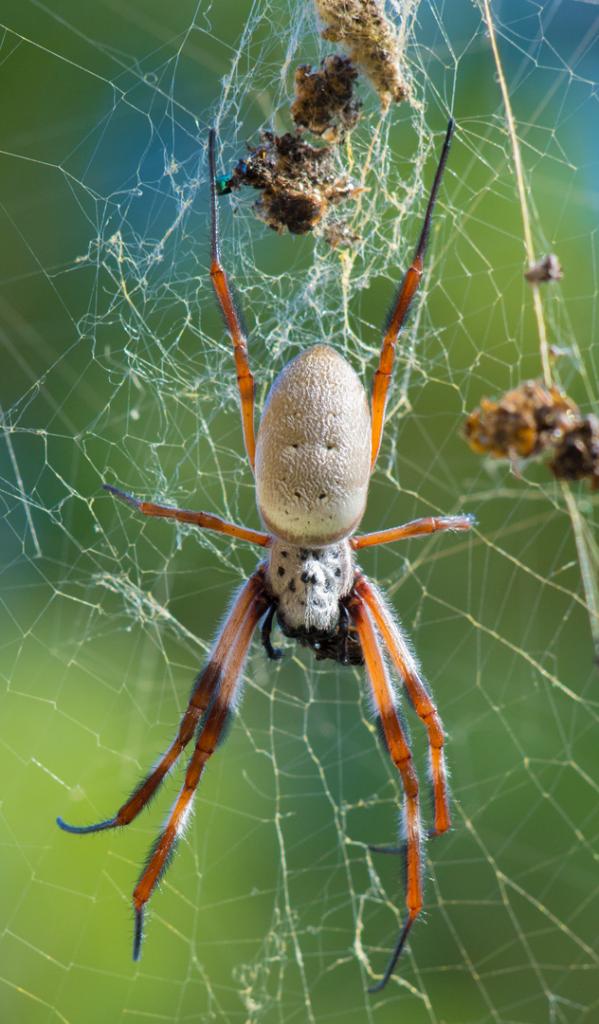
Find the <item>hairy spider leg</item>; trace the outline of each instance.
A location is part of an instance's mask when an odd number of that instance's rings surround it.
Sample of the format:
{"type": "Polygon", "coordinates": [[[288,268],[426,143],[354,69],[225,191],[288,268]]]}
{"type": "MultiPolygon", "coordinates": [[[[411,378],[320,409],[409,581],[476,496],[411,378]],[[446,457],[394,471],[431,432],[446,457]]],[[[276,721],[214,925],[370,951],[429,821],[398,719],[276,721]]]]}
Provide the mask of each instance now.
{"type": "Polygon", "coordinates": [[[447,773],[444,752],[445,735],[441,719],[417,664],[399,627],[387,606],[379,590],[362,574],[356,581],[355,589],[363,599],[388,650],[399,675],[405,685],[411,704],[427,730],[434,806],[434,829],[428,834],[431,838],[446,832],[451,826],[447,773]]]}
{"type": "Polygon", "coordinates": [[[175,519],[177,521],[194,525],[240,539],[264,547],[270,545],[270,538],[268,534],[228,522],[220,517],[209,513],[180,509],[174,507],[143,501],[109,484],[104,484],[103,488],[124,503],[147,516],[175,519]]]}
{"type": "Polygon", "coordinates": [[[254,469],[255,459],[254,402],[254,379],[250,369],[248,356],[247,341],[225,271],[221,262],[219,235],[218,201],[216,177],[215,132],[212,128],[209,133],[209,157],[211,192],[211,255],[210,276],[233,343],[238,387],[240,397],[242,424],[245,447],[252,470],[254,469]]]}
{"type": "Polygon", "coordinates": [[[135,925],[133,957],[135,961],[139,959],[143,934],[143,920],[144,908],[152,893],[167,867],[176,842],[182,833],[190,812],[193,798],[207,762],[215,751],[234,708],[235,698],[244,664],[255,627],[268,607],[268,599],[264,596],[254,597],[247,611],[234,643],[230,647],[222,673],[220,685],[215,692],[205,718],[200,728],[195,748],[187,767],[184,783],[165,826],[151,850],[148,861],[133,894],[135,925]]]}
{"type": "Polygon", "coordinates": [[[466,514],[467,515],[436,517],[428,517],[417,519],[396,527],[357,536],[350,539],[350,545],[355,550],[419,536],[432,534],[437,532],[452,531],[458,532],[470,529],[477,523],[474,515],[466,514]]]}
{"type": "Polygon", "coordinates": [[[61,818],[57,818],[57,823],[62,830],[75,834],[84,834],[127,825],[133,821],[149,802],[191,739],[201,717],[207,709],[213,696],[221,681],[227,656],[236,641],[243,623],[250,609],[262,598],[264,575],[263,568],[259,567],[236,596],[222,629],[215,643],[208,662],[198,676],[193,688],[187,708],[182,718],[176,738],[155,766],[136,788],[114,817],[102,822],[86,826],[75,826],[68,824],[61,818]]]}
{"type": "Polygon", "coordinates": [[[378,365],[373,382],[371,408],[372,417],[371,472],[376,462],[382,437],[387,396],[392,372],[397,338],[406,318],[413,297],[417,290],[421,280],[432,215],[448,156],[455,124],[454,120],[450,119],[429,199],[419,240],[413,260],[405,276],[394,301],[382,345],[378,365]]]}
{"type": "Polygon", "coordinates": [[[392,974],[404,946],[413,923],[422,909],[423,900],[422,881],[422,840],[419,801],[419,786],[410,748],[396,708],[393,690],[385,665],[380,646],[370,614],[362,597],[354,589],[354,595],[349,603],[349,610],[361,643],[373,700],[378,715],[389,754],[400,774],[404,791],[404,823],[406,839],[406,873],[407,877],[406,900],[408,915],[382,980],[368,990],[372,993],[377,992],[384,988],[392,974]]]}

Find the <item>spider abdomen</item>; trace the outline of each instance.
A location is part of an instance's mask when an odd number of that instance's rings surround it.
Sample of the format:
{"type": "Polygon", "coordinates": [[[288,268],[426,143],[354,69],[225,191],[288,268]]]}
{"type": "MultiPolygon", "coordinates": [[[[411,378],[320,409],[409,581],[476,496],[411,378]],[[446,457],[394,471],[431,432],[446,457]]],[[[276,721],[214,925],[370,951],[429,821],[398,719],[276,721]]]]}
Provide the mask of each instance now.
{"type": "Polygon", "coordinates": [[[270,390],[258,432],[255,463],[257,502],[264,523],[274,535],[292,544],[325,546],[351,534],[360,522],[365,508],[370,473],[371,429],[368,401],[360,379],[344,357],[327,345],[317,345],[302,352],[283,369],[270,390]]]}

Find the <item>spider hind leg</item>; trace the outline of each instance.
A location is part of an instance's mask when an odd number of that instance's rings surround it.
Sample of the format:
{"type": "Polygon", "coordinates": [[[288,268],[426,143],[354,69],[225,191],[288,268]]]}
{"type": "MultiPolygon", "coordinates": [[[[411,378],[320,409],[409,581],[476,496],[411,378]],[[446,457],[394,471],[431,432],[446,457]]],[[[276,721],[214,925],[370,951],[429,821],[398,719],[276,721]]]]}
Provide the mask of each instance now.
{"type": "Polygon", "coordinates": [[[419,803],[419,785],[407,736],[399,714],[393,689],[386,667],[383,654],[370,611],[358,589],[361,577],[357,583],[348,608],[363,648],[366,667],[366,674],[370,685],[371,695],[382,729],[387,750],[399,774],[404,792],[403,818],[406,843],[405,857],[406,879],[406,901],[407,916],[393,952],[381,981],[368,991],[377,993],[388,983],[403,950],[412,925],[421,911],[423,902],[423,861],[422,834],[419,803]]]}

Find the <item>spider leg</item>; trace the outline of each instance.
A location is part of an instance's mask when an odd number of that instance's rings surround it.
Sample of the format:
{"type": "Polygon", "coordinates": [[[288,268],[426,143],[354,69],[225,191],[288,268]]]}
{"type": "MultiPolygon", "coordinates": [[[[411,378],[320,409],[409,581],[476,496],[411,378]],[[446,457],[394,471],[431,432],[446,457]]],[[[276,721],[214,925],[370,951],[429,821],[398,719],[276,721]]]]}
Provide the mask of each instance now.
{"type": "Polygon", "coordinates": [[[261,632],[261,640],[269,659],[275,661],[280,660],[283,656],[283,652],[278,648],[274,648],[272,644],[271,637],[274,617],[277,609],[277,601],[274,599],[271,603],[263,622],[261,632]]]}
{"type": "Polygon", "coordinates": [[[428,517],[414,520],[400,526],[357,536],[350,539],[351,546],[355,550],[396,541],[443,531],[464,531],[472,528],[476,523],[475,517],[468,514],[456,516],[428,517]]]}
{"type": "Polygon", "coordinates": [[[345,665],[349,664],[349,613],[346,605],[343,601],[339,601],[339,632],[342,638],[341,655],[340,660],[341,664],[345,665]]]}
{"type": "Polygon", "coordinates": [[[394,951],[381,982],[369,989],[370,993],[380,991],[388,982],[406,942],[410,930],[422,907],[422,848],[418,782],[409,745],[396,708],[394,695],[370,613],[362,597],[354,589],[354,595],[349,605],[349,610],[360,640],[373,699],[380,721],[389,754],[400,774],[404,791],[404,822],[406,838],[406,857],[407,879],[406,903],[408,914],[394,951]]]}
{"type": "Polygon", "coordinates": [[[243,622],[226,660],[219,688],[215,692],[204,721],[200,728],[195,748],[188,765],[184,783],[165,826],[151,850],[148,861],[133,894],[135,925],[133,959],[139,960],[142,940],[144,907],[167,867],[177,840],[182,833],[190,813],[194,795],[208,760],[215,751],[224,730],[234,711],[235,699],[245,660],[255,627],[267,608],[267,600],[263,595],[254,599],[246,613],[243,622]]]}
{"type": "Polygon", "coordinates": [[[428,734],[430,769],[433,787],[434,811],[434,827],[431,836],[441,835],[450,828],[449,794],[444,751],[444,729],[436,707],[401,631],[378,589],[362,575],[356,580],[355,588],[370,612],[403,682],[415,711],[424,724],[428,734]]]}
{"type": "Polygon", "coordinates": [[[408,916],[399,935],[394,951],[389,961],[382,979],[375,985],[369,987],[368,992],[374,994],[383,990],[386,986],[391,977],[405,945],[412,925],[414,920],[413,916],[408,916]]]}
{"type": "Polygon", "coordinates": [[[372,395],[372,418],[371,471],[374,467],[381,443],[388,390],[394,362],[395,347],[399,333],[404,323],[414,295],[420,283],[433,210],[447,159],[455,122],[450,119],[428,203],[420,236],[414,257],[400,287],[393,305],[381,349],[378,367],[374,377],[372,395]]]}
{"type": "MultiPolygon", "coordinates": [[[[389,855],[401,855],[405,857],[407,850],[406,842],[399,845],[388,845],[368,844],[368,848],[371,852],[389,855]]],[[[434,829],[425,830],[424,834],[428,840],[436,838],[439,833],[434,829]]]]}
{"type": "Polygon", "coordinates": [[[180,509],[151,502],[142,501],[134,496],[129,494],[110,484],[103,484],[103,488],[125,504],[147,516],[168,518],[218,532],[265,547],[270,544],[270,535],[231,523],[213,514],[180,509]]]}
{"type": "Polygon", "coordinates": [[[238,387],[241,405],[242,426],[246,451],[253,471],[255,460],[254,405],[254,379],[250,369],[248,356],[247,341],[225,271],[221,262],[219,236],[218,204],[216,178],[215,133],[212,128],[209,133],[209,155],[211,190],[211,259],[210,274],[216,295],[233,341],[238,387]]]}
{"type": "Polygon", "coordinates": [[[149,802],[193,736],[196,726],[209,705],[214,693],[221,682],[225,661],[238,635],[249,610],[261,597],[263,589],[263,571],[261,567],[249,579],[237,596],[212,651],[208,662],[196,679],[187,708],[182,718],[176,738],[152,770],[136,788],[114,817],[96,824],[85,826],[72,826],[59,817],[56,822],[62,830],[74,834],[84,834],[127,825],[133,821],[149,802]]]}

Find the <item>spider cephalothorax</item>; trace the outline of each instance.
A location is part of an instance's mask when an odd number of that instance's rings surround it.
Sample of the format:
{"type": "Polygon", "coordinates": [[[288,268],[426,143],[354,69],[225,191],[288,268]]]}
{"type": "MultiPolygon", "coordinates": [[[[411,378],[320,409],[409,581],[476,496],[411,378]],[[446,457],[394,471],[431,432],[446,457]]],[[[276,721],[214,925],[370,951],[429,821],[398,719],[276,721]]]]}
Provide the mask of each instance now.
{"type": "Polygon", "coordinates": [[[446,831],[450,824],[443,727],[433,700],[403,634],[380,592],[355,565],[354,552],[366,547],[447,530],[468,530],[472,524],[471,516],[428,517],[374,533],[355,536],[366,505],[369,480],[378,455],[397,338],[421,278],[430,222],[453,131],[450,121],[415,255],[395,299],[374,377],[370,410],[362,382],[346,360],[329,346],[317,345],[301,353],[280,372],[269,393],[256,440],[254,429],[254,387],[245,337],[220,258],[214,136],[210,134],[212,220],[211,278],[233,342],[245,446],[256,481],[258,509],[268,533],[230,523],[213,514],[189,511],[139,500],[108,484],[105,488],[144,515],[168,518],[213,530],[268,549],[269,559],[261,563],[237,594],[205,666],[197,678],[173,743],[112,819],[88,826],[71,826],[58,818],[59,827],[74,833],[94,832],[131,823],[148,803],[186,746],[196,737],[183,786],[134,891],[135,928],[134,959],[140,956],[144,908],[168,863],[207,762],[217,748],[236,703],[244,664],[254,631],[261,621],[263,644],[270,658],[280,658],[270,639],[275,616],[283,633],[310,648],[318,659],[330,658],[343,664],[365,665],[370,694],[387,750],[398,771],[404,791],[402,847],[405,853],[407,916],[386,971],[374,991],[386,985],[422,906],[423,854],[418,779],[383,652],[384,646],[414,709],[427,730],[434,801],[434,836],[446,831]]]}
{"type": "MultiPolygon", "coordinates": [[[[354,583],[355,571],[353,550],[347,540],[319,548],[298,547],[285,541],[273,539],[265,580],[268,597],[272,600],[278,623],[284,635],[313,650],[317,660],[331,659],[342,664],[364,664],[361,646],[355,630],[351,626],[346,603],[354,583]]],[[[270,643],[270,627],[263,635],[264,644],[270,657],[278,658],[280,654],[270,643]]]]}
{"type": "Polygon", "coordinates": [[[348,596],[352,588],[354,576],[354,561],[352,549],[347,541],[317,549],[300,548],[283,541],[274,540],[270,552],[270,558],[266,575],[267,590],[277,600],[278,618],[285,629],[292,630],[301,629],[332,633],[336,630],[339,622],[339,601],[348,596]]]}

